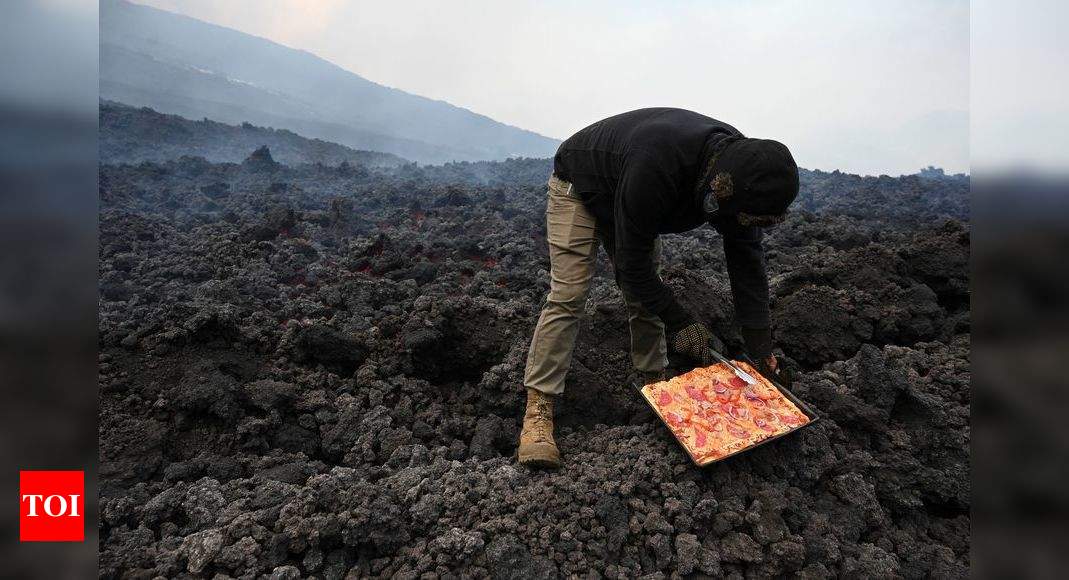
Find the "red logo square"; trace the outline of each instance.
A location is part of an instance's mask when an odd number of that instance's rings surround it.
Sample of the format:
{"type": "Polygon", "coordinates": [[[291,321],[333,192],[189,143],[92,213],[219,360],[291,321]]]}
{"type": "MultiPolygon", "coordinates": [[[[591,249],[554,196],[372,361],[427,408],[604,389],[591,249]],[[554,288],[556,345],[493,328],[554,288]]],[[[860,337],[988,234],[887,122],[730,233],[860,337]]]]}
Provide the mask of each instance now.
{"type": "Polygon", "coordinates": [[[37,541],[76,542],[84,541],[84,522],[85,504],[83,471],[20,471],[20,541],[25,542],[37,541]]]}

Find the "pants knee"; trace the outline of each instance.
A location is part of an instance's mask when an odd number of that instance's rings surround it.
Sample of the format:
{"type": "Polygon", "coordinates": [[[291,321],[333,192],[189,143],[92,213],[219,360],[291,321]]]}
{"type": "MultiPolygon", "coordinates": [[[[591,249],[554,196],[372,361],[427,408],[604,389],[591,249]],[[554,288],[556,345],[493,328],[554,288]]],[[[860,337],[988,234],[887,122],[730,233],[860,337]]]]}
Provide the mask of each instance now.
{"type": "Polygon", "coordinates": [[[551,307],[566,312],[575,316],[579,316],[582,312],[584,308],[586,300],[586,292],[585,288],[577,288],[567,287],[553,289],[546,298],[547,307],[551,307]]]}

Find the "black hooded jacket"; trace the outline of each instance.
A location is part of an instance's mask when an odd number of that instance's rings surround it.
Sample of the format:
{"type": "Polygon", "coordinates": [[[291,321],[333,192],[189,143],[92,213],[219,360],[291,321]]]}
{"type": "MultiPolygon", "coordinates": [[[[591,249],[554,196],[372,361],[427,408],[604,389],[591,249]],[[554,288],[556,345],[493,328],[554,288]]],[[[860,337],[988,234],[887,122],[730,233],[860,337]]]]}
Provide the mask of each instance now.
{"type": "MultiPolygon", "coordinates": [[[[653,245],[658,234],[688,231],[710,221],[702,208],[705,189],[697,186],[712,156],[725,145],[743,136],[732,126],[694,112],[671,108],[646,108],[610,117],[583,129],[563,142],[554,157],[554,174],[570,183],[595,218],[615,267],[618,283],[637,297],[645,307],[663,319],[669,335],[694,321],[657,275],[652,260],[653,245]]],[[[760,227],[743,227],[731,216],[712,219],[711,223],[722,236],[737,318],[744,332],[769,329],[769,294],[760,227]]]]}

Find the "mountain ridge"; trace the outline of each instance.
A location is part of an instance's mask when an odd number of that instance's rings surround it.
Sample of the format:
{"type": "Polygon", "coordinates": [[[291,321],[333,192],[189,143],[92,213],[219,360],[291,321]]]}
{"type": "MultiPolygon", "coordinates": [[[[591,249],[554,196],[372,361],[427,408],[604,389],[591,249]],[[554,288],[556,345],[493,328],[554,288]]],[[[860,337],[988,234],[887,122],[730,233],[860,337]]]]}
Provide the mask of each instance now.
{"type": "Polygon", "coordinates": [[[513,156],[551,156],[560,142],[438,99],[431,99],[379,84],[305,50],[288,47],[277,42],[192,18],[121,0],[105,0],[101,2],[100,87],[102,98],[195,118],[206,116],[225,123],[247,122],[292,130],[309,137],[331,140],[358,149],[380,150],[424,163],[501,159],[513,156]]]}
{"type": "Polygon", "coordinates": [[[309,139],[290,130],[256,126],[250,123],[228,124],[208,119],[194,120],[179,115],[162,113],[146,107],[139,108],[112,101],[102,100],[99,106],[99,158],[102,163],[120,163],[161,162],[186,156],[200,156],[212,162],[242,162],[253,150],[266,145],[278,161],[286,164],[317,163],[339,166],[342,162],[369,167],[393,167],[409,162],[393,154],[353,149],[344,145],[319,139],[309,139]]]}

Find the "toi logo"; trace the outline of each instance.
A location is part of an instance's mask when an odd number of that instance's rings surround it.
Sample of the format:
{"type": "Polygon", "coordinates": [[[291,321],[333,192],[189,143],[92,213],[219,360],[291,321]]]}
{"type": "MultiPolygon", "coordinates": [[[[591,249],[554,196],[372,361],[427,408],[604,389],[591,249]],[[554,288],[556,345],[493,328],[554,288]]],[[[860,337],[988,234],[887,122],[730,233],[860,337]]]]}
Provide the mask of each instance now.
{"type": "Polygon", "coordinates": [[[76,542],[84,541],[84,471],[20,471],[20,541],[61,541],[76,542]]]}

